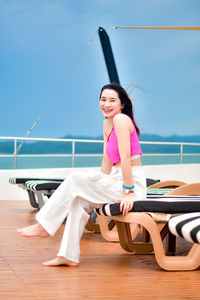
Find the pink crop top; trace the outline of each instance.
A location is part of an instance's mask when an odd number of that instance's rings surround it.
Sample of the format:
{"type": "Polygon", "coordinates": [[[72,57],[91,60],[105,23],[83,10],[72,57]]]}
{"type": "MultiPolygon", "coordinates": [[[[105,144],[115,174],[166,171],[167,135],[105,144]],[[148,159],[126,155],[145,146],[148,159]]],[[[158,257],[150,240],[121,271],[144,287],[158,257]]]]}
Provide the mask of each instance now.
{"type": "MultiPolygon", "coordinates": [[[[109,135],[107,140],[107,144],[106,153],[109,159],[111,160],[113,166],[116,163],[120,162],[121,160],[119,152],[117,139],[114,127],[114,125],[109,135]]],[[[139,140],[135,126],[133,125],[133,130],[131,134],[130,135],[130,142],[131,152],[131,156],[138,155],[142,155],[141,146],[140,148],[139,140]]],[[[131,120],[133,123],[132,119],[131,120]]]]}

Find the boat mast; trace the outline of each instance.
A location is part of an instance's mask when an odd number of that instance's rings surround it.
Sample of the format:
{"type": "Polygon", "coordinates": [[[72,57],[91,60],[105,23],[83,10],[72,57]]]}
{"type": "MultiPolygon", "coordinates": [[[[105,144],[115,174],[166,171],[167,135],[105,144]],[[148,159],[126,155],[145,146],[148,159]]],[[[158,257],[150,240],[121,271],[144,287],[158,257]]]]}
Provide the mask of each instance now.
{"type": "Polygon", "coordinates": [[[109,37],[105,30],[101,27],[100,26],[98,31],[101,44],[103,52],[106,65],[110,81],[111,82],[115,82],[120,83],[118,75],[117,70],[115,63],[113,54],[109,37]]]}

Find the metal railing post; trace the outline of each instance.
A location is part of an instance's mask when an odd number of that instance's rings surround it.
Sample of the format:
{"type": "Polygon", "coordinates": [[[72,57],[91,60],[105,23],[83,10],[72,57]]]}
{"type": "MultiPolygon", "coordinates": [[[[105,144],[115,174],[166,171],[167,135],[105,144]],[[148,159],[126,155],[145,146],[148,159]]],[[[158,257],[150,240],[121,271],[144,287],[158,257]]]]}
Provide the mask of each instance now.
{"type": "Polygon", "coordinates": [[[14,139],[14,169],[18,168],[17,167],[17,141],[18,140],[14,139]]]}
{"type": "Polygon", "coordinates": [[[75,164],[75,141],[72,141],[72,168],[74,168],[75,164]]]}
{"type": "Polygon", "coordinates": [[[180,164],[184,163],[183,162],[183,144],[180,144],[180,164]]]}

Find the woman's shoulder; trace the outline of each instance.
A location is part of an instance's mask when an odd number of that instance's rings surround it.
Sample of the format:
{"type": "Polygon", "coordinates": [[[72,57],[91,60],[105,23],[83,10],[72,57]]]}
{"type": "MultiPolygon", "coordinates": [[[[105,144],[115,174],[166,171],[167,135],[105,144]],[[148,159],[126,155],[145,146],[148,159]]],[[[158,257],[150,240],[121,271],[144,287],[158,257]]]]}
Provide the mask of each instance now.
{"type": "Polygon", "coordinates": [[[130,117],[128,115],[121,113],[119,114],[118,114],[113,118],[113,122],[114,126],[117,126],[121,124],[123,125],[132,126],[132,122],[130,117]]]}

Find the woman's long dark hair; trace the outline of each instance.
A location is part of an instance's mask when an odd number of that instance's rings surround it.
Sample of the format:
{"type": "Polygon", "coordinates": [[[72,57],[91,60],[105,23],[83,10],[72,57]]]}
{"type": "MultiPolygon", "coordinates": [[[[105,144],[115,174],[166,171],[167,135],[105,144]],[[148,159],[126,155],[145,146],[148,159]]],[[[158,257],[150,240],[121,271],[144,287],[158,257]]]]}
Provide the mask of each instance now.
{"type": "Polygon", "coordinates": [[[124,106],[122,110],[122,114],[123,113],[127,115],[132,119],[137,132],[138,137],[140,135],[140,131],[139,128],[136,123],[134,119],[133,110],[133,108],[131,100],[128,95],[125,89],[122,87],[117,83],[111,83],[106,85],[101,89],[100,97],[101,99],[101,95],[103,91],[103,90],[108,89],[114,90],[118,93],[119,97],[119,98],[121,102],[124,106]]]}

